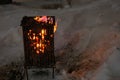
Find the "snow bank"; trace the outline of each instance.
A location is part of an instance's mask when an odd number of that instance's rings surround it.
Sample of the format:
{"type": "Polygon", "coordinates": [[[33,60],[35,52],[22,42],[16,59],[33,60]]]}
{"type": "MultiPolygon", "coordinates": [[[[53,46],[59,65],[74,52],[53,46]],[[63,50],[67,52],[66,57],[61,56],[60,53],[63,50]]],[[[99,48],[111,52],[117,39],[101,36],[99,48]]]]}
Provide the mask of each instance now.
{"type": "Polygon", "coordinates": [[[0,37],[0,42],[1,40],[0,49],[0,55],[1,53],[0,60],[0,65],[2,65],[18,60],[20,56],[23,56],[23,51],[22,32],[20,27],[18,27],[23,16],[47,15],[55,15],[58,20],[58,28],[55,34],[55,48],[56,62],[57,60],[56,67],[56,76],[57,74],[56,80],[73,80],[78,80],[82,79],[88,80],[86,79],[96,80],[100,80],[103,73],[105,74],[102,80],[109,80],[110,78],[107,72],[109,73],[111,72],[114,74],[109,74],[114,77],[119,76],[117,70],[119,71],[119,67],[116,67],[111,64],[113,64],[117,65],[119,56],[117,48],[119,48],[120,42],[120,23],[119,25],[120,20],[118,17],[120,16],[120,12],[118,8],[118,3],[118,2],[110,0],[111,1],[107,0],[104,2],[104,0],[100,0],[102,4],[98,4],[94,5],[92,4],[86,7],[86,6],[68,9],[56,10],[44,10],[40,9],[26,8],[22,6],[8,5],[4,6],[0,6],[0,12],[1,10],[0,18],[1,16],[0,25],[0,37]],[[117,6],[112,7],[114,6],[112,5],[117,5],[117,6]],[[114,2],[114,4],[111,3],[114,2]]]}

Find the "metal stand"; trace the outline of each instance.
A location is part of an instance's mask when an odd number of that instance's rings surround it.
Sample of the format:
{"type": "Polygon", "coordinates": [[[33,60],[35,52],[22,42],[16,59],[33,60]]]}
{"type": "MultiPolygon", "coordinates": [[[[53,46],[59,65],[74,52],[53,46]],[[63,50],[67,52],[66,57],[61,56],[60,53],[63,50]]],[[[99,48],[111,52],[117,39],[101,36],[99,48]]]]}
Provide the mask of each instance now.
{"type": "Polygon", "coordinates": [[[53,80],[55,78],[54,73],[54,68],[53,66],[52,76],[53,80]]]}
{"type": "Polygon", "coordinates": [[[28,72],[26,68],[26,74],[27,80],[28,80],[28,72]]]}
{"type": "Polygon", "coordinates": [[[25,72],[26,79],[29,80],[28,77],[28,71],[26,66],[24,66],[25,72]]]}
{"type": "MultiPolygon", "coordinates": [[[[25,71],[26,80],[29,80],[28,74],[28,70],[26,66],[24,67],[25,71]]],[[[55,73],[54,68],[56,67],[53,67],[52,70],[52,76],[53,80],[55,78],[54,71],[55,73]]]]}

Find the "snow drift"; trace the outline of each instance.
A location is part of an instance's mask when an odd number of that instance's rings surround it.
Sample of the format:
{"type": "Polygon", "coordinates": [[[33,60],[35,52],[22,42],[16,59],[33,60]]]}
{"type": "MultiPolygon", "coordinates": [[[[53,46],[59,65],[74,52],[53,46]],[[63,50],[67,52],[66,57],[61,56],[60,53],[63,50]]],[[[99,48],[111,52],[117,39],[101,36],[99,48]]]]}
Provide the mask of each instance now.
{"type": "MultiPolygon", "coordinates": [[[[0,42],[1,40],[0,49],[0,64],[1,66],[10,63],[10,62],[19,60],[19,58],[23,56],[24,50],[23,52],[22,31],[20,26],[20,22],[23,16],[28,15],[26,16],[43,15],[55,15],[58,20],[58,28],[55,34],[55,44],[56,66],[56,80],[107,80],[120,79],[120,72],[119,74],[120,68],[116,66],[120,66],[118,63],[119,63],[120,53],[119,55],[120,41],[120,23],[119,25],[120,20],[118,17],[120,16],[119,5],[119,1],[115,0],[103,0],[99,1],[96,1],[87,5],[80,7],[75,7],[67,9],[50,10],[46,10],[29,8],[24,8],[26,7],[12,5],[0,6],[0,12],[1,10],[0,18],[1,16],[0,25],[0,42]],[[101,79],[101,76],[105,76],[103,77],[101,79]]],[[[38,78],[42,78],[39,75],[38,78]]]]}

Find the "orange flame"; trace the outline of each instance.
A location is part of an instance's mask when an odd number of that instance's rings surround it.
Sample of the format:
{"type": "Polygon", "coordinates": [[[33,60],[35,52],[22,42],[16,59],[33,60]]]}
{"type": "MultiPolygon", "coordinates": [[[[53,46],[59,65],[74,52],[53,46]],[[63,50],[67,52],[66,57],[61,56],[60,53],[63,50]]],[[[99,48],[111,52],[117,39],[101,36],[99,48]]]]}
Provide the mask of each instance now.
{"type": "MultiPolygon", "coordinates": [[[[47,45],[50,45],[50,41],[47,41],[45,40],[47,33],[46,29],[41,29],[41,30],[38,34],[33,32],[32,30],[29,30],[27,34],[29,39],[33,42],[32,45],[37,54],[44,53],[45,49],[47,45]],[[48,44],[45,44],[46,43],[48,44]]],[[[53,19],[51,17],[43,16],[41,17],[37,16],[33,19],[39,22],[43,22],[47,23],[47,22],[48,20],[49,22],[48,21],[49,24],[53,24],[53,19]]],[[[56,32],[57,28],[57,22],[55,22],[54,29],[54,34],[56,32]]],[[[53,37],[53,35],[50,35],[50,37],[53,37]]]]}
{"type": "Polygon", "coordinates": [[[54,34],[56,32],[57,28],[57,21],[54,26],[54,34]]]}
{"type": "Polygon", "coordinates": [[[41,38],[40,39],[38,34],[37,36],[37,34],[32,32],[32,30],[28,30],[30,31],[26,34],[28,34],[28,38],[34,43],[32,45],[37,54],[44,53],[44,52],[46,45],[47,44],[43,44],[46,42],[45,37],[46,34],[47,36],[46,29],[43,29],[39,32],[41,33],[37,33],[40,34],[41,38]]]}
{"type": "Polygon", "coordinates": [[[33,19],[39,22],[47,22],[47,16],[43,16],[41,17],[37,16],[33,19]]]}
{"type": "MultiPolygon", "coordinates": [[[[53,24],[53,19],[49,17],[47,18],[47,16],[42,16],[42,17],[37,16],[33,19],[36,20],[37,22],[45,22],[46,23],[48,22],[49,24],[53,24]],[[48,21],[49,21],[49,22],[48,21]]],[[[57,24],[57,21],[55,22],[55,25],[54,25],[54,34],[56,32],[57,29],[57,25],[59,25],[57,24]]]]}
{"type": "Polygon", "coordinates": [[[45,34],[45,30],[43,28],[41,31],[42,36],[42,40],[44,40],[45,34]]]}

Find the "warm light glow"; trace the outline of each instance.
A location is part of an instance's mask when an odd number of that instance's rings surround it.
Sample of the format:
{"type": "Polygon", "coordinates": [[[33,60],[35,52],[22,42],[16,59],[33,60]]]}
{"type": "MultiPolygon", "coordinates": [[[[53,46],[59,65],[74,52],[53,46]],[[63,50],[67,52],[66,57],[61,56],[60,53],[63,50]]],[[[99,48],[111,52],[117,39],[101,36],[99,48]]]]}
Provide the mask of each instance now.
{"type": "Polygon", "coordinates": [[[54,26],[54,34],[56,32],[57,28],[57,21],[54,26]]]}
{"type": "Polygon", "coordinates": [[[38,49],[39,45],[39,44],[37,44],[36,46],[38,49]]]}
{"type": "Polygon", "coordinates": [[[39,22],[43,22],[47,23],[47,16],[43,16],[41,17],[37,16],[33,19],[39,22]]]}
{"type": "MultiPolygon", "coordinates": [[[[49,17],[47,19],[47,16],[43,16],[41,17],[37,16],[33,19],[36,20],[38,22],[43,22],[47,23],[48,21],[49,24],[53,24],[53,18],[49,17]]],[[[57,25],[58,25],[56,20],[54,27],[54,33],[55,33],[57,29],[57,25]]]]}
{"type": "Polygon", "coordinates": [[[46,34],[45,33],[45,30],[43,28],[41,31],[42,35],[46,34]]]}
{"type": "Polygon", "coordinates": [[[41,32],[42,36],[42,40],[44,40],[45,34],[45,29],[42,29],[41,32]]]}
{"type": "Polygon", "coordinates": [[[41,41],[40,43],[40,48],[41,46],[41,41]]]}
{"type": "Polygon", "coordinates": [[[33,37],[33,40],[35,40],[35,34],[33,37]]]}
{"type": "Polygon", "coordinates": [[[37,43],[39,39],[37,36],[36,39],[37,43]]]}
{"type": "Polygon", "coordinates": [[[30,34],[32,30],[29,30],[30,34]]]}
{"type": "Polygon", "coordinates": [[[31,46],[33,46],[33,47],[37,54],[44,53],[46,45],[45,44],[46,40],[45,39],[46,34],[47,36],[46,29],[42,29],[40,32],[39,34],[38,32],[38,36],[35,32],[34,34],[32,30],[28,30],[30,31],[26,34],[28,34],[28,38],[33,42],[31,46]],[[40,37],[41,35],[41,39],[40,37]]]}
{"type": "Polygon", "coordinates": [[[39,51],[37,49],[36,53],[39,54],[39,51]]]}
{"type": "MultiPolygon", "coordinates": [[[[43,28],[38,32],[40,33],[35,33],[34,31],[30,29],[27,34],[28,36],[28,40],[29,38],[32,43],[31,45],[37,54],[45,53],[45,50],[48,44],[49,46],[51,44],[49,40],[46,40],[47,37],[46,37],[49,32],[47,32],[46,27],[45,29],[43,24],[43,28]]],[[[51,17],[43,16],[41,17],[37,16],[33,19],[36,20],[38,22],[44,22],[42,24],[46,23],[49,24],[53,24],[53,18],[51,17]]],[[[56,32],[57,28],[57,21],[54,26],[54,33],[56,32]]],[[[52,34],[50,36],[51,38],[54,37],[54,34],[52,34]]]]}

